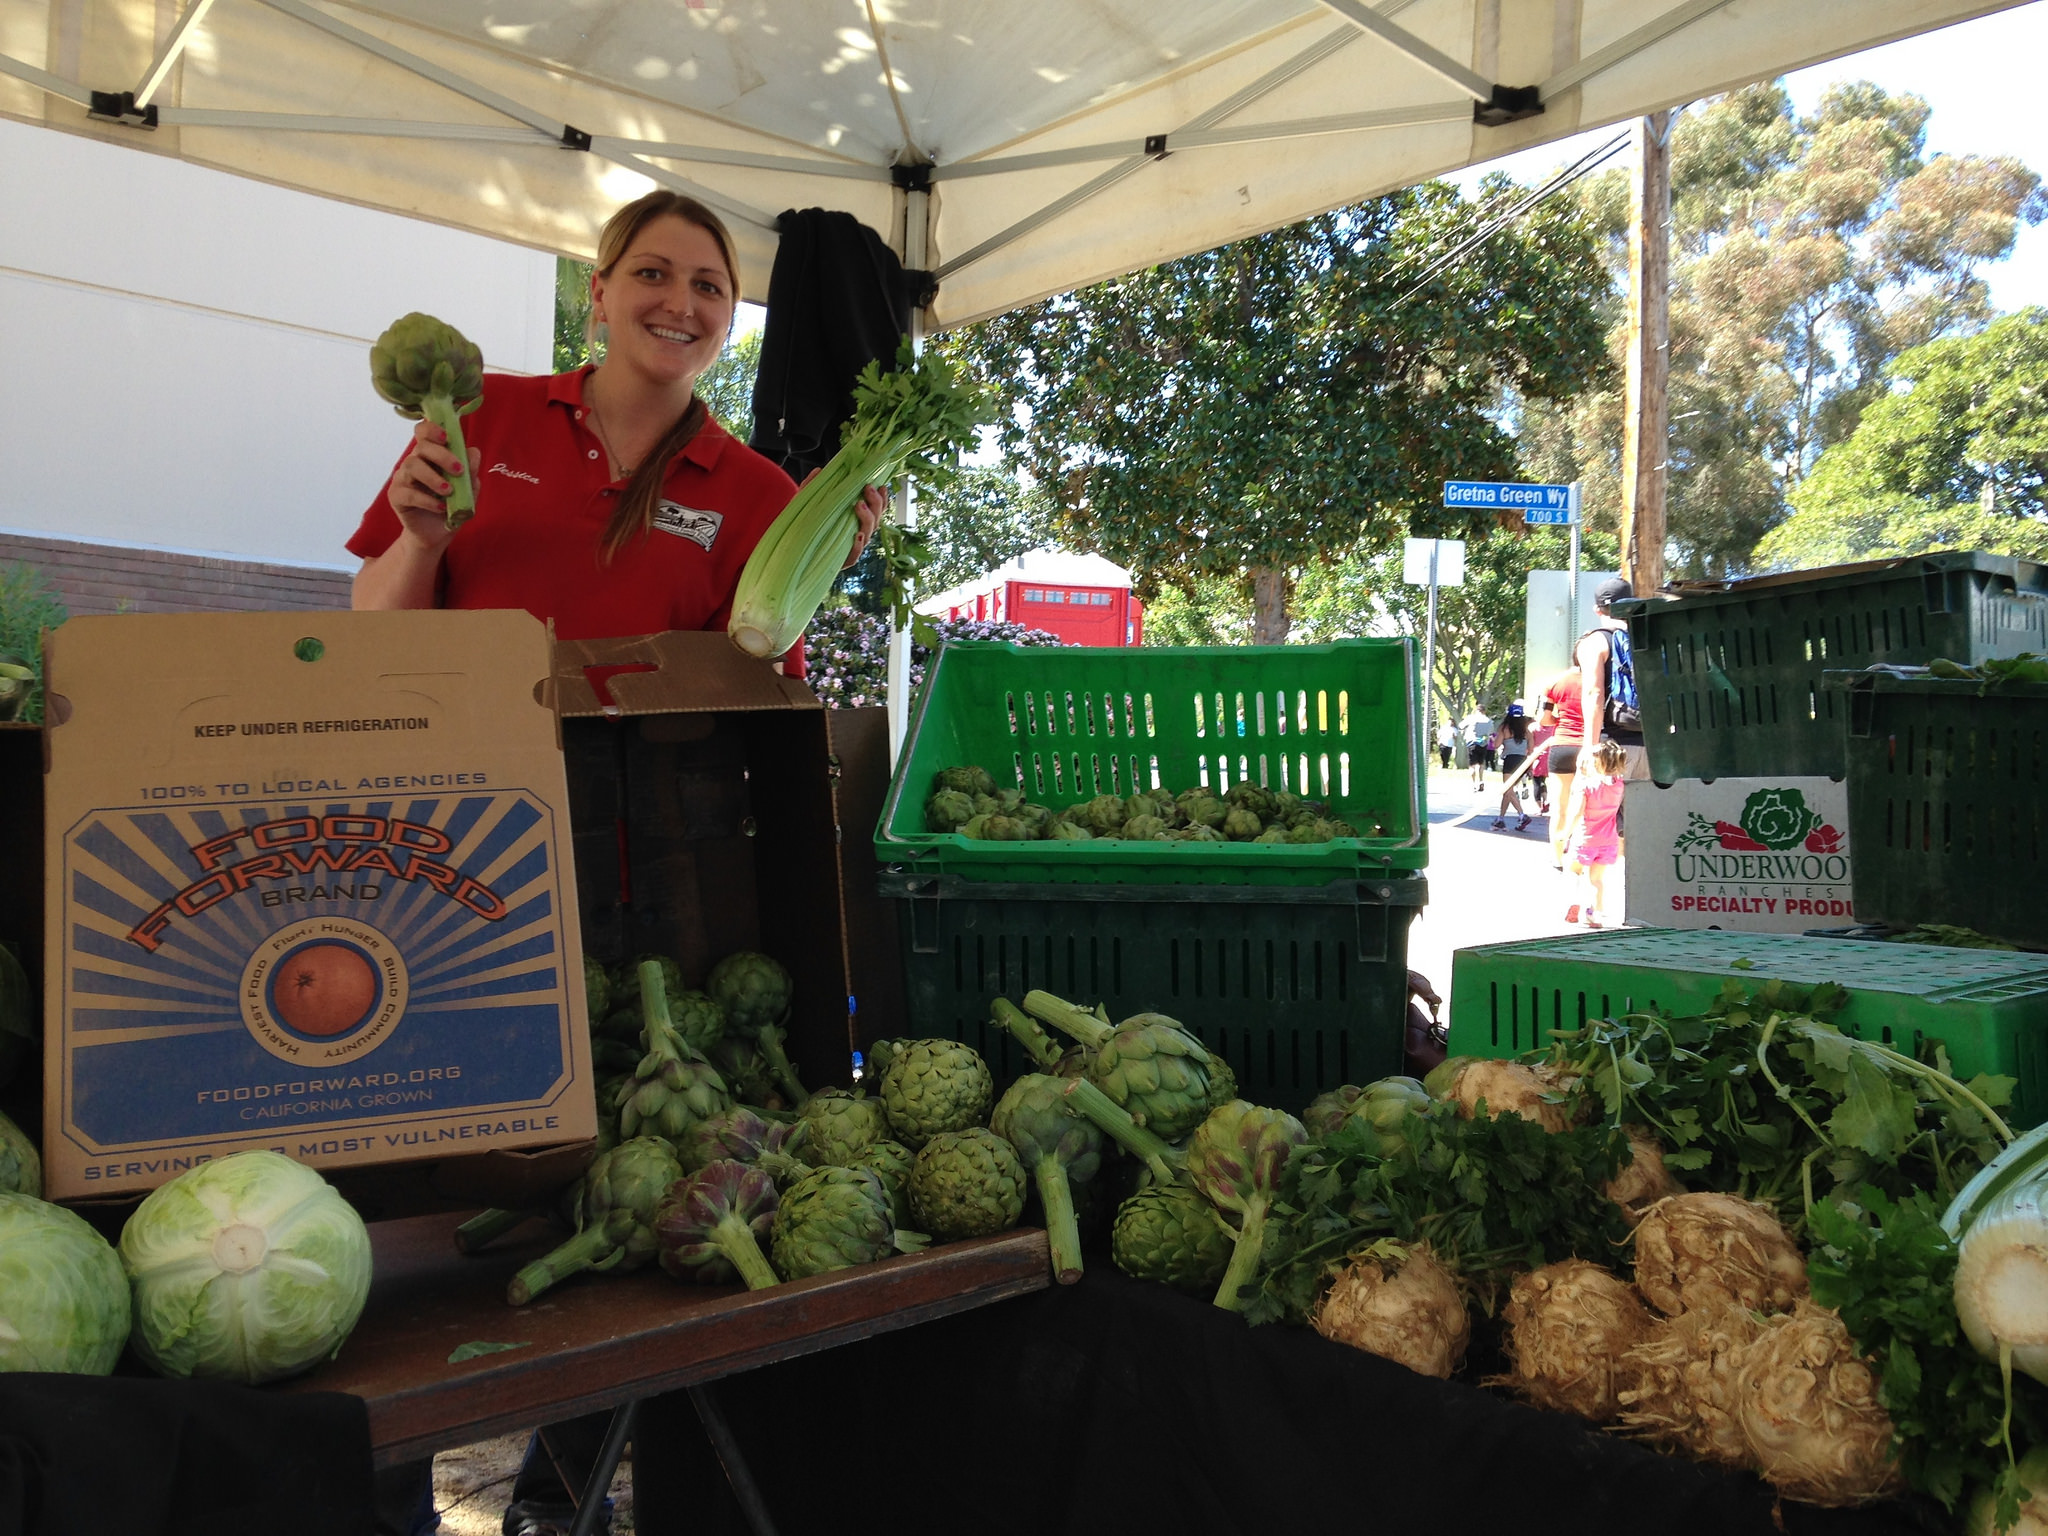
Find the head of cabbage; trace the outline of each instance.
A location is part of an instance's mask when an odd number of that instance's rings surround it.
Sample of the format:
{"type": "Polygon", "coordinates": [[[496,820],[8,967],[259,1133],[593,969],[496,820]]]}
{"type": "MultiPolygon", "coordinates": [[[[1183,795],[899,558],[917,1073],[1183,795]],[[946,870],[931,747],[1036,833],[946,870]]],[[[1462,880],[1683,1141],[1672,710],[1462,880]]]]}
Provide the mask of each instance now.
{"type": "Polygon", "coordinates": [[[0,1371],[42,1371],[106,1375],[111,1372],[130,1333],[129,1284],[111,1244],[75,1213],[26,1195],[0,1191],[0,1371]]]}
{"type": "Polygon", "coordinates": [[[130,1217],[121,1234],[120,1256],[133,1285],[135,1350],[151,1367],[166,1375],[207,1377],[257,1384],[289,1376],[333,1355],[351,1331],[366,1301],[371,1271],[370,1239],[361,1218],[319,1174],[275,1152],[247,1151],[197,1166],[150,1194],[130,1217]]]}

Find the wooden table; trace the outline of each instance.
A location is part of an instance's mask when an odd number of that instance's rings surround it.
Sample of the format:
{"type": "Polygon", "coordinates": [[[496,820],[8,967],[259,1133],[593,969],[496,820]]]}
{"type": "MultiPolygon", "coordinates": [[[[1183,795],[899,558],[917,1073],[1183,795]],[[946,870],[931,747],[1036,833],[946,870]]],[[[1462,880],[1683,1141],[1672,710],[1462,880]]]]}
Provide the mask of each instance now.
{"type": "Polygon", "coordinates": [[[348,1392],[366,1400],[376,1463],[391,1466],[486,1438],[628,1403],[1046,1288],[1051,1280],[1047,1239],[1040,1229],[1022,1229],[753,1292],[679,1284],[654,1266],[630,1275],[592,1275],[570,1279],[522,1309],[504,1302],[505,1285],[516,1270],[560,1238],[536,1222],[479,1255],[463,1256],[453,1246],[458,1213],[371,1224],[375,1276],[365,1314],[336,1359],[295,1380],[286,1389],[348,1392]],[[475,1340],[524,1345],[450,1365],[449,1353],[475,1340]]]}

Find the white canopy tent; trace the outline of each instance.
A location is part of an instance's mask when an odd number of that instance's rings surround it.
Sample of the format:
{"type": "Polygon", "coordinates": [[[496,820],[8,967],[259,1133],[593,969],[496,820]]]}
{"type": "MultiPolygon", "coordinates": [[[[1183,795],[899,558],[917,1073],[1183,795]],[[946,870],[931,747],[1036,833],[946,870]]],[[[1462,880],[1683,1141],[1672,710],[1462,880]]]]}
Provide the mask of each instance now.
{"type": "MultiPolygon", "coordinates": [[[[0,114],[585,258],[607,213],[656,182],[693,192],[728,215],[741,242],[744,289],[764,294],[780,209],[817,205],[852,211],[941,281],[928,324],[948,327],[1538,143],[2013,4],[2014,0],[752,0],[749,0],[0,0],[0,114]]],[[[109,240],[147,239],[106,209],[109,240]]]]}

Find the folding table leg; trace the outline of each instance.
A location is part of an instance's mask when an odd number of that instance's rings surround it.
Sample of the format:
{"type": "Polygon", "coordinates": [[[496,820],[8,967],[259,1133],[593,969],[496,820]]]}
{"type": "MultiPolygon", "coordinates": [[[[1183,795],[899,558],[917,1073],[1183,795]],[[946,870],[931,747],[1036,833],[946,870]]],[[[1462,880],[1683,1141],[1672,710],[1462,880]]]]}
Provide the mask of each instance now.
{"type": "Polygon", "coordinates": [[[577,1510],[569,1536],[592,1536],[602,1515],[607,1492],[631,1434],[639,1403],[635,1401],[624,1404],[615,1410],[603,1446],[577,1501],[577,1510]]]}
{"type": "Polygon", "coordinates": [[[688,1388],[689,1395],[726,1474],[732,1490],[755,1536],[777,1536],[775,1525],[711,1387],[704,1385],[688,1388]]]}

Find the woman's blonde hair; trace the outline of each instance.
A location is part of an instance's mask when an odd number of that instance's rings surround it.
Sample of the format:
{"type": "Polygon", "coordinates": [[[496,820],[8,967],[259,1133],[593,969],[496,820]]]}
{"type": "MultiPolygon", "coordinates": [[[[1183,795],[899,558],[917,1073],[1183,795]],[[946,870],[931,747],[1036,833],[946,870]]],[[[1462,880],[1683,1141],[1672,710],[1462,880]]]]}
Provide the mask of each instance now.
{"type": "Polygon", "coordinates": [[[1602,740],[1592,753],[1593,765],[1597,771],[1610,777],[1621,775],[1626,769],[1628,760],[1626,750],[1621,743],[1610,740],[1602,740]]]}
{"type": "MultiPolygon", "coordinates": [[[[694,393],[691,404],[635,470],[601,536],[601,557],[607,564],[627,543],[651,531],[665,477],[675,457],[698,435],[709,415],[694,393]]],[[[740,300],[739,271],[730,234],[720,218],[696,198],[659,188],[620,208],[604,225],[598,243],[596,275],[607,277],[641,232],[657,218],[675,216],[711,235],[726,265],[735,314],[740,300]]],[[[595,311],[588,327],[595,342],[595,311]]]]}

